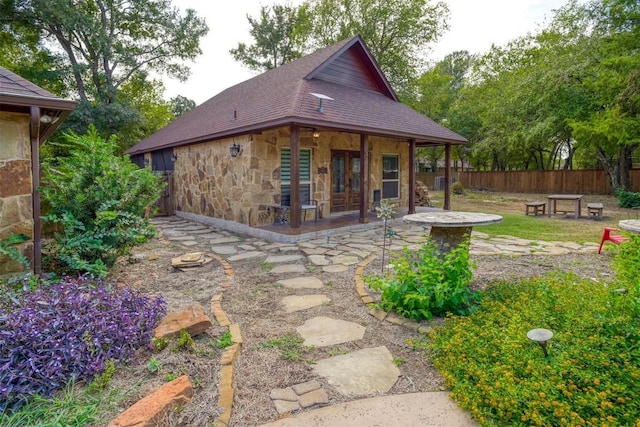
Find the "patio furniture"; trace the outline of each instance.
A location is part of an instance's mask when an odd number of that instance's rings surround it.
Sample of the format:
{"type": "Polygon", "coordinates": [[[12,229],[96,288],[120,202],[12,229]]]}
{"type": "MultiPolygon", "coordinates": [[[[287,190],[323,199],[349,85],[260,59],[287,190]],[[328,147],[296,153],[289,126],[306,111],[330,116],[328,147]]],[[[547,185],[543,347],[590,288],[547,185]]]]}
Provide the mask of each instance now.
{"type": "Polygon", "coordinates": [[[602,203],[588,203],[587,206],[588,212],[588,216],[589,218],[593,218],[596,220],[601,220],[603,216],[603,208],[604,208],[602,203]]]}
{"type": "MultiPolygon", "coordinates": [[[[276,213],[274,224],[283,224],[288,222],[288,215],[290,208],[290,197],[288,194],[282,196],[282,204],[273,206],[276,213]]],[[[306,213],[309,209],[314,211],[314,222],[318,223],[317,222],[318,214],[318,208],[319,208],[317,200],[309,200],[301,202],[301,217],[303,221],[306,221],[306,213]]]]}
{"type": "Polygon", "coordinates": [[[616,244],[620,244],[629,239],[619,234],[619,230],[617,228],[609,227],[605,227],[603,233],[600,244],[598,250],[598,254],[600,254],[604,243],[607,241],[609,241],[616,244]]]}
{"type": "Polygon", "coordinates": [[[442,254],[448,253],[463,242],[470,238],[473,226],[489,225],[502,222],[502,217],[498,215],[469,212],[444,211],[439,211],[425,212],[406,215],[402,218],[404,222],[414,223],[426,227],[430,227],[430,238],[435,241],[442,254]]]}
{"type": "Polygon", "coordinates": [[[537,201],[533,202],[525,202],[526,209],[525,213],[527,216],[531,213],[538,217],[539,214],[543,215],[545,214],[546,202],[542,202],[537,201]]]}
{"type": "MultiPolygon", "coordinates": [[[[581,212],[581,202],[583,195],[573,194],[556,194],[547,196],[548,200],[548,204],[547,213],[548,217],[552,217],[550,216],[557,213],[557,201],[572,201],[575,203],[574,214],[574,219],[579,219],[581,212]]],[[[569,211],[562,211],[563,213],[567,213],[569,211]]]]}

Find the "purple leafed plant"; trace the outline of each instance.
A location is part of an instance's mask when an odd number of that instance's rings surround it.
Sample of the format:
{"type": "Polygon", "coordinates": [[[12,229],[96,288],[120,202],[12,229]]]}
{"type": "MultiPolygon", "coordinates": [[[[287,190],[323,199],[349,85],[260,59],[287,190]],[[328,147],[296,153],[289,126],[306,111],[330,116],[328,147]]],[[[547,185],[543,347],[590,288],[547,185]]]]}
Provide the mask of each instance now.
{"type": "Polygon", "coordinates": [[[64,277],[59,284],[26,292],[19,298],[4,299],[0,306],[0,413],[7,409],[15,410],[33,394],[49,397],[56,390],[62,388],[69,380],[89,380],[103,370],[106,361],[123,362],[132,356],[136,350],[149,344],[155,327],[166,311],[166,303],[161,297],[151,298],[131,289],[118,287],[96,279],[82,276],[78,278],[64,277]]]}

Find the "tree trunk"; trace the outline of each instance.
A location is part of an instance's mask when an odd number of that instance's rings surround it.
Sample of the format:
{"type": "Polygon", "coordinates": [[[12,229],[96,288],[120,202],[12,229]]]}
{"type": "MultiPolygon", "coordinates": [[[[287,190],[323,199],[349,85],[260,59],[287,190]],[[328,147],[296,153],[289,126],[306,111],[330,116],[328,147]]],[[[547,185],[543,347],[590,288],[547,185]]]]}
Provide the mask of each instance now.
{"type": "Polygon", "coordinates": [[[618,166],[619,162],[610,160],[602,149],[603,148],[597,148],[597,155],[602,165],[609,177],[611,186],[614,192],[617,192],[620,188],[620,183],[619,178],[620,178],[618,166]]]}
{"type": "Polygon", "coordinates": [[[638,143],[621,147],[619,154],[618,162],[619,180],[620,189],[624,191],[631,191],[630,169],[632,168],[632,155],[633,151],[637,148],[639,144],[638,143]]]}

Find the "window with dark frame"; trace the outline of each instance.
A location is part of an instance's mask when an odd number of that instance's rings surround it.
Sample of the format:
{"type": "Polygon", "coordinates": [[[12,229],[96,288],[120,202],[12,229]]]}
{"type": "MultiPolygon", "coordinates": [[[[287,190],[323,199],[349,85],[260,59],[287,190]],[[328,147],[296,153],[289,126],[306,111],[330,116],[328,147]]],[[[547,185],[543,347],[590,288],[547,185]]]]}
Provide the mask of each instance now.
{"type": "Polygon", "coordinates": [[[382,199],[399,199],[399,186],[400,182],[399,177],[399,155],[382,155],[382,162],[383,169],[382,174],[382,199]]]}
{"type": "MultiPolygon", "coordinates": [[[[308,204],[311,199],[311,149],[300,149],[300,198],[301,204],[308,204]]],[[[291,177],[291,154],[289,148],[281,148],[281,170],[280,174],[281,184],[281,204],[284,206],[290,206],[290,195],[291,185],[290,181],[291,177]]]]}

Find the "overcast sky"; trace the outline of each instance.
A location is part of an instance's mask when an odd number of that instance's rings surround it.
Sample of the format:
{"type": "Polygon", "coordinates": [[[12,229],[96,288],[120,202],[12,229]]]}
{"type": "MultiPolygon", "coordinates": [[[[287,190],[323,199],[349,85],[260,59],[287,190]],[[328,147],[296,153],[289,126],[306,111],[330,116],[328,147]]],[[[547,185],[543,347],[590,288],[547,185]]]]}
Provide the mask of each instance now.
{"type": "MultiPolygon", "coordinates": [[[[167,91],[165,97],[169,98],[179,95],[185,96],[200,104],[227,88],[250,78],[256,75],[232,59],[229,49],[236,47],[239,42],[252,43],[246,14],[257,18],[261,5],[286,4],[281,0],[233,0],[223,6],[219,1],[201,0],[173,0],[173,4],[181,9],[194,8],[200,16],[205,18],[210,30],[207,36],[201,41],[202,54],[191,66],[192,75],[185,83],[163,77],[167,91]]],[[[431,60],[438,60],[455,50],[467,50],[473,53],[484,53],[494,44],[501,45],[528,32],[535,32],[545,20],[551,17],[552,11],[566,4],[567,0],[444,0],[449,6],[451,15],[449,23],[451,29],[434,45],[431,60]]],[[[290,4],[299,5],[302,0],[291,0],[290,4]]]]}

